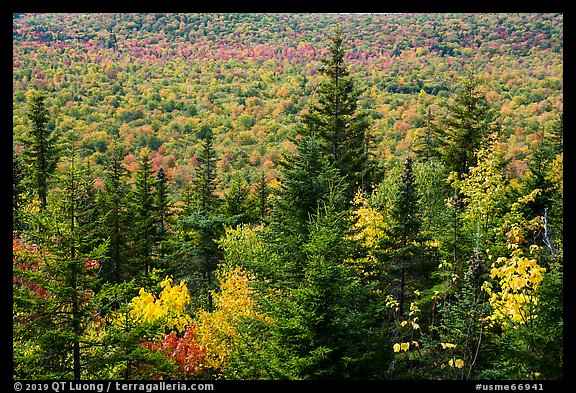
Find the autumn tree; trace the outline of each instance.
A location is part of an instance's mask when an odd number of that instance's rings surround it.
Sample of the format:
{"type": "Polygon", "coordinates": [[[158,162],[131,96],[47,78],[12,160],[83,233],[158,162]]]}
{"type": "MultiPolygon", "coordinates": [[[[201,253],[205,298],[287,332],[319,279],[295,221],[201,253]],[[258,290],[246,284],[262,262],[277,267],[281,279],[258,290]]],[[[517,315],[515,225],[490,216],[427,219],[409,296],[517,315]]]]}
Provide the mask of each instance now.
{"type": "Polygon", "coordinates": [[[240,340],[241,326],[245,319],[267,320],[267,316],[258,311],[253,295],[254,291],[252,287],[255,277],[239,266],[233,268],[223,265],[221,269],[217,271],[219,290],[212,293],[214,307],[212,311],[202,309],[197,312],[195,319],[197,326],[195,332],[198,344],[206,349],[204,367],[217,378],[225,377],[232,356],[240,340]]]}
{"type": "Polygon", "coordinates": [[[153,379],[178,375],[183,377],[195,375],[200,365],[191,362],[201,360],[202,349],[194,344],[192,321],[189,314],[190,297],[186,283],[183,279],[176,285],[171,277],[160,279],[153,277],[151,289],[135,287],[135,280],[127,281],[117,284],[104,286],[99,297],[107,302],[107,308],[101,312],[104,327],[101,331],[102,343],[100,352],[95,354],[103,364],[93,372],[102,379],[123,379],[127,380],[142,379],[153,379]]]}
{"type": "Polygon", "coordinates": [[[150,374],[152,378],[173,378],[189,380],[202,377],[204,380],[206,374],[204,362],[206,354],[206,347],[200,346],[197,342],[195,331],[195,326],[189,326],[180,338],[173,332],[168,333],[160,340],[143,342],[143,345],[155,352],[161,353],[168,359],[173,361],[177,366],[176,370],[171,369],[167,372],[162,373],[157,369],[153,369],[150,374]]]}
{"type": "Polygon", "coordinates": [[[507,205],[505,169],[502,152],[496,134],[489,136],[489,142],[476,152],[477,164],[469,169],[468,173],[464,175],[462,181],[453,180],[452,186],[459,189],[464,197],[463,202],[466,206],[465,215],[470,221],[474,235],[475,250],[483,250],[491,244],[494,240],[493,228],[497,227],[507,205]]]}

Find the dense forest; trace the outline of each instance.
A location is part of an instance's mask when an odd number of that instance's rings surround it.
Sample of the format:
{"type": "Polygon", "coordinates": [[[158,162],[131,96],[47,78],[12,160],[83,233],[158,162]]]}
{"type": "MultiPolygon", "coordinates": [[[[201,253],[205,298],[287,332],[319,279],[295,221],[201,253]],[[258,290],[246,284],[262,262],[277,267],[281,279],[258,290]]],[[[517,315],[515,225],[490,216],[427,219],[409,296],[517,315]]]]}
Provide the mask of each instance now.
{"type": "Polygon", "coordinates": [[[42,13],[13,15],[13,166],[12,244],[13,378],[21,380],[255,380],[349,379],[380,380],[563,380],[563,15],[527,13],[437,14],[222,14],[42,13]]]}

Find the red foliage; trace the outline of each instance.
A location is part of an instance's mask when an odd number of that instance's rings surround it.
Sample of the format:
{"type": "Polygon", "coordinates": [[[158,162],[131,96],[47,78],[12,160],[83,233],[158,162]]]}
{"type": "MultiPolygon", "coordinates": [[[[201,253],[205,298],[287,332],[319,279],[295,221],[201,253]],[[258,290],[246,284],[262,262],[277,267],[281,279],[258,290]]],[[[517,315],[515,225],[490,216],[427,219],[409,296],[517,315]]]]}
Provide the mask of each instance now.
{"type": "MultiPolygon", "coordinates": [[[[187,379],[193,376],[200,376],[203,372],[203,360],[207,349],[198,345],[195,341],[194,325],[186,330],[183,337],[179,338],[172,332],[159,341],[154,343],[150,342],[143,342],[142,345],[154,351],[158,351],[164,353],[166,357],[174,360],[179,367],[179,371],[178,378],[187,379]]],[[[153,373],[150,377],[157,378],[160,377],[153,373]]]]}
{"type": "MultiPolygon", "coordinates": [[[[19,238],[13,238],[13,268],[15,272],[19,270],[21,271],[40,272],[44,263],[43,258],[48,253],[40,248],[35,244],[31,244],[19,238]]],[[[31,279],[23,278],[13,274],[13,283],[19,286],[26,286],[31,291],[41,298],[50,298],[51,296],[48,291],[35,281],[31,279]]]]}
{"type": "Polygon", "coordinates": [[[86,260],[85,265],[86,269],[98,269],[100,268],[100,264],[98,261],[86,258],[86,260]]]}

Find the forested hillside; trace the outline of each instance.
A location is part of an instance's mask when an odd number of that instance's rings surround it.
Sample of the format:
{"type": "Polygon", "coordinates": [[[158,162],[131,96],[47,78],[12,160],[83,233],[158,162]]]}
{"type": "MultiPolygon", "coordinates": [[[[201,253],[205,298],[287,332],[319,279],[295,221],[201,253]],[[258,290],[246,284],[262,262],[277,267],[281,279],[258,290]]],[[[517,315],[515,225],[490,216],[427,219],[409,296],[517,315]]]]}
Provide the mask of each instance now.
{"type": "Polygon", "coordinates": [[[519,379],[563,379],[563,14],[13,14],[13,375],[15,379],[519,379]]]}

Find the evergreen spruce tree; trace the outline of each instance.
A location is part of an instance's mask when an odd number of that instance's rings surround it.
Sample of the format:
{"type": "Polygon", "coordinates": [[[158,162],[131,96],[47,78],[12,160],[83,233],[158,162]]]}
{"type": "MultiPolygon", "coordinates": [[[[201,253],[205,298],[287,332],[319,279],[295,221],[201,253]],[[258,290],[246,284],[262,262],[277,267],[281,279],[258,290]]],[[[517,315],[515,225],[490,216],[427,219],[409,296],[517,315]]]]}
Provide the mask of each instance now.
{"type": "Polygon", "coordinates": [[[344,263],[350,251],[346,234],[347,225],[343,212],[335,211],[329,202],[319,207],[319,211],[309,222],[309,236],[303,247],[305,257],[301,280],[276,302],[269,312],[274,321],[267,339],[268,343],[263,345],[268,362],[265,366],[270,377],[281,379],[361,379],[380,378],[387,353],[381,350],[386,347],[381,328],[381,316],[368,297],[369,289],[365,284],[361,284],[353,269],[344,263]]]}
{"type": "Polygon", "coordinates": [[[487,136],[495,130],[495,111],[488,103],[481,89],[479,80],[473,73],[469,72],[459,91],[454,98],[453,103],[446,105],[450,115],[444,120],[444,136],[442,140],[442,157],[448,171],[455,171],[459,178],[464,174],[468,173],[469,168],[476,166],[476,152],[486,140],[487,136]]]}
{"type": "Polygon", "coordinates": [[[434,123],[430,108],[429,108],[425,116],[425,126],[423,130],[415,135],[415,140],[413,145],[413,149],[416,155],[421,161],[426,163],[441,157],[440,148],[442,131],[438,125],[434,123]]]}
{"type": "Polygon", "coordinates": [[[287,156],[281,164],[283,175],[282,180],[273,200],[269,235],[271,244],[276,247],[279,254],[284,256],[283,260],[286,265],[284,269],[289,281],[296,279],[303,274],[302,265],[304,258],[302,247],[309,235],[309,222],[319,211],[323,204],[331,202],[335,212],[340,212],[346,209],[344,194],[344,183],[336,168],[330,165],[322,153],[322,147],[320,141],[312,135],[299,139],[297,146],[297,152],[295,156],[287,156]]]}
{"type": "Polygon", "coordinates": [[[426,276],[424,268],[426,260],[422,243],[424,239],[421,233],[421,226],[420,199],[413,171],[413,161],[409,156],[405,161],[403,171],[399,180],[399,188],[392,207],[391,215],[390,238],[392,242],[391,247],[387,250],[393,260],[391,274],[395,276],[399,275],[399,315],[403,317],[407,302],[407,280],[418,281],[417,275],[426,276]]]}
{"type": "Polygon", "coordinates": [[[171,203],[168,184],[168,179],[164,168],[160,167],[156,175],[155,190],[155,210],[157,223],[156,224],[158,228],[156,231],[157,237],[155,241],[159,258],[163,259],[167,251],[165,248],[168,243],[168,225],[171,214],[170,207],[171,207],[171,203]]]}
{"type": "Polygon", "coordinates": [[[267,181],[266,175],[263,173],[260,177],[260,179],[256,185],[255,193],[256,203],[258,207],[259,217],[260,223],[266,223],[268,219],[269,215],[269,197],[271,193],[270,188],[267,181]]]}
{"type": "Polygon", "coordinates": [[[216,178],[216,154],[213,145],[213,131],[210,126],[202,125],[199,134],[201,141],[201,149],[198,158],[199,164],[197,170],[197,175],[193,181],[193,184],[196,189],[196,193],[200,204],[199,208],[204,213],[211,213],[215,211],[218,206],[218,199],[215,193],[217,185],[216,178]]]}
{"type": "Polygon", "coordinates": [[[19,315],[15,331],[24,340],[30,340],[31,344],[22,343],[30,352],[16,354],[15,359],[25,362],[29,358],[40,360],[38,365],[22,364],[22,371],[32,370],[32,374],[20,376],[32,379],[81,379],[84,366],[83,351],[99,343],[89,336],[88,331],[97,309],[93,299],[98,286],[99,267],[105,256],[108,243],[94,236],[94,230],[101,222],[94,220],[93,180],[89,178],[86,169],[77,167],[75,154],[72,154],[65,171],[60,178],[60,187],[54,198],[54,206],[35,216],[38,226],[42,230],[35,235],[46,246],[46,252],[42,253],[33,275],[21,268],[15,270],[15,277],[33,279],[26,285],[17,286],[15,306],[19,315]]]}
{"type": "Polygon", "coordinates": [[[139,167],[136,173],[134,189],[132,191],[132,204],[131,208],[133,219],[133,234],[132,241],[133,251],[132,258],[133,258],[132,275],[142,271],[147,277],[153,266],[153,251],[157,235],[156,218],[155,191],[156,180],[152,171],[152,167],[149,156],[149,150],[145,147],[140,154],[140,158],[139,167]]]}
{"type": "Polygon", "coordinates": [[[124,148],[116,141],[109,149],[104,162],[104,169],[103,186],[100,191],[98,199],[100,214],[103,218],[104,222],[102,226],[103,232],[100,236],[110,238],[110,245],[108,253],[108,260],[103,272],[103,275],[115,282],[119,282],[125,278],[123,274],[127,250],[126,250],[128,238],[127,234],[128,228],[128,187],[127,183],[128,171],[123,162],[124,156],[124,148]]]}
{"type": "Polygon", "coordinates": [[[247,183],[243,178],[236,177],[231,180],[228,190],[224,196],[222,207],[223,214],[230,219],[233,225],[245,223],[253,223],[257,221],[252,204],[253,204],[253,200],[249,195],[249,187],[247,183]]]}
{"type": "Polygon", "coordinates": [[[203,125],[200,130],[199,135],[201,139],[202,147],[198,157],[198,166],[196,172],[197,176],[193,180],[193,199],[195,203],[190,206],[186,215],[180,219],[178,223],[182,236],[181,244],[174,257],[179,261],[176,267],[180,274],[191,279],[191,291],[196,291],[199,297],[206,299],[206,307],[210,312],[212,308],[212,298],[210,291],[214,289],[215,282],[213,277],[218,263],[221,258],[221,253],[216,243],[224,229],[224,225],[228,220],[218,211],[221,204],[219,197],[215,192],[217,187],[216,170],[216,155],[213,145],[213,132],[211,126],[203,125]]]}
{"type": "Polygon", "coordinates": [[[350,76],[344,61],[345,52],[341,30],[338,26],[331,40],[330,50],[331,59],[322,59],[323,66],[318,71],[328,78],[319,85],[317,92],[319,96],[318,101],[303,118],[304,128],[303,132],[308,135],[315,135],[322,141],[323,153],[346,180],[346,198],[351,201],[358,188],[367,192],[372,188],[371,179],[373,174],[374,166],[369,155],[368,134],[369,123],[367,119],[367,113],[358,110],[358,101],[362,91],[356,88],[354,80],[350,76]]]}
{"type": "Polygon", "coordinates": [[[58,139],[58,135],[53,131],[48,128],[49,117],[49,113],[45,103],[45,96],[43,92],[39,91],[32,91],[29,97],[29,106],[27,115],[31,123],[31,129],[29,135],[22,137],[22,143],[24,146],[23,157],[26,161],[30,177],[36,193],[40,199],[40,209],[43,210],[47,207],[47,201],[49,181],[55,171],[57,163],[59,159],[58,139]]]}
{"type": "Polygon", "coordinates": [[[538,140],[534,141],[535,145],[527,161],[528,170],[522,181],[519,193],[526,195],[537,189],[539,190],[535,198],[527,203],[523,212],[526,219],[532,219],[540,216],[544,225],[543,230],[536,231],[533,235],[537,244],[546,247],[552,254],[556,254],[556,247],[561,247],[563,228],[563,198],[562,169],[563,162],[562,123],[554,122],[549,130],[541,130],[538,140]]]}
{"type": "Polygon", "coordinates": [[[529,157],[527,162],[528,166],[528,171],[524,179],[524,185],[528,192],[535,189],[539,189],[540,193],[536,197],[534,201],[528,204],[527,208],[530,210],[525,213],[528,219],[544,215],[546,209],[550,210],[553,204],[555,198],[558,198],[553,182],[548,175],[550,172],[552,162],[556,156],[555,147],[550,137],[542,137],[536,143],[536,145],[529,157]]]}

